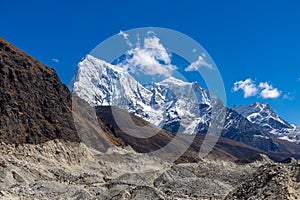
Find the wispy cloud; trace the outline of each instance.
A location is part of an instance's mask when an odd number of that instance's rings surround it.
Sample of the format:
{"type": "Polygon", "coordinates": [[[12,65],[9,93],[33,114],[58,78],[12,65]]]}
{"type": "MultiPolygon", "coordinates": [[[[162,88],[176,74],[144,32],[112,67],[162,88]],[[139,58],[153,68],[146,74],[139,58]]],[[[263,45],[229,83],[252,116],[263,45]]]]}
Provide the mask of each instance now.
{"type": "Polygon", "coordinates": [[[289,93],[285,94],[284,94],[282,98],[286,100],[292,101],[295,100],[295,96],[293,94],[289,93]]]}
{"type": "Polygon", "coordinates": [[[120,30],[119,34],[118,35],[124,38],[126,43],[129,47],[132,47],[133,46],[129,39],[129,34],[126,33],[120,30]]]}
{"type": "Polygon", "coordinates": [[[253,80],[249,78],[243,81],[238,81],[234,83],[233,91],[236,92],[239,90],[242,90],[244,93],[244,98],[249,98],[247,97],[255,96],[257,94],[258,90],[253,80]]]}
{"type": "Polygon", "coordinates": [[[129,36],[130,35],[122,31],[120,31],[118,35],[122,36],[124,39],[128,39],[129,36]]]}
{"type": "Polygon", "coordinates": [[[278,90],[278,88],[274,88],[272,85],[267,82],[260,82],[257,86],[255,83],[251,78],[249,78],[243,81],[238,81],[234,83],[233,91],[236,92],[240,90],[242,90],[244,93],[244,98],[246,98],[259,95],[261,98],[266,99],[272,98],[273,99],[277,98],[281,95],[281,91],[278,90]]]}
{"type": "Polygon", "coordinates": [[[55,58],[52,58],[52,62],[57,63],[61,62],[58,60],[60,59],[55,58]]]}
{"type": "Polygon", "coordinates": [[[199,56],[197,60],[192,63],[187,67],[186,66],[185,71],[196,71],[200,69],[201,67],[205,67],[212,68],[212,64],[211,64],[206,61],[205,60],[203,56],[199,56]]]}
{"type": "Polygon", "coordinates": [[[271,85],[266,82],[258,84],[260,89],[261,87],[262,91],[260,92],[260,96],[265,99],[270,98],[275,99],[273,98],[277,98],[279,97],[281,92],[276,88],[275,88],[271,85]]]}

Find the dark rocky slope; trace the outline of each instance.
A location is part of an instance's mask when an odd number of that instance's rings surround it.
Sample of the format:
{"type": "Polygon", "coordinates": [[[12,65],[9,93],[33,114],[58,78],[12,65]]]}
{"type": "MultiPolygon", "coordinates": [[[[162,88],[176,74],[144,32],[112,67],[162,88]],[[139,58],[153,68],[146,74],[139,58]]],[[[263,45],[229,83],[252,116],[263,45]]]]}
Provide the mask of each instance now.
{"type": "MultiPolygon", "coordinates": [[[[232,160],[246,159],[262,153],[270,156],[274,161],[279,161],[292,156],[298,158],[299,158],[299,154],[293,152],[287,151],[284,154],[279,152],[266,152],[255,148],[241,142],[238,142],[224,137],[217,138],[203,134],[191,135],[181,134],[180,138],[174,143],[169,145],[173,139],[174,140],[175,135],[163,130],[159,129],[153,125],[139,117],[129,113],[117,107],[104,106],[96,107],[96,113],[99,119],[100,124],[103,130],[105,130],[107,139],[117,146],[125,146],[129,145],[136,151],[142,153],[149,153],[164,148],[166,150],[159,156],[168,158],[178,153],[177,151],[182,150],[186,142],[190,142],[189,148],[182,152],[182,155],[178,158],[177,163],[196,162],[200,160],[199,153],[202,146],[203,142],[214,145],[207,157],[214,158],[232,160]],[[146,137],[152,134],[152,137],[146,137]]],[[[98,140],[95,137],[95,140],[91,142],[101,144],[103,140],[98,140]]],[[[276,142],[282,146],[281,141],[276,142]]],[[[97,147],[97,145],[88,145],[97,147]]]]}
{"type": "Polygon", "coordinates": [[[0,140],[9,143],[31,143],[35,144],[58,138],[72,141],[79,142],[79,138],[76,132],[72,116],[71,107],[71,96],[66,86],[62,84],[54,70],[49,68],[7,42],[0,37],[0,140]]]}

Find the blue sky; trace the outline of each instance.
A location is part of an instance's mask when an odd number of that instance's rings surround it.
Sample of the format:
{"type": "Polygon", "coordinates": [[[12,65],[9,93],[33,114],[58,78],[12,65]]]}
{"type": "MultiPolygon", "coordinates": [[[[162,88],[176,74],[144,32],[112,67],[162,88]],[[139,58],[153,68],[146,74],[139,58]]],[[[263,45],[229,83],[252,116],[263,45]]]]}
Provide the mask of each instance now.
{"type": "Polygon", "coordinates": [[[227,103],[229,107],[236,104],[246,104],[256,101],[267,102],[275,109],[277,113],[289,122],[300,125],[300,1],[294,0],[281,1],[275,0],[260,1],[256,0],[208,1],[197,0],[191,1],[164,1],[160,0],[144,1],[95,1],[88,0],[82,1],[22,1],[0,0],[0,35],[15,45],[47,65],[55,69],[64,83],[68,84],[75,72],[77,63],[98,44],[109,37],[118,33],[122,30],[148,26],[169,28],[186,34],[200,43],[207,51],[216,63],[223,78],[227,92],[227,103]],[[238,81],[243,81],[249,78],[258,90],[257,95],[244,98],[243,90],[233,91],[234,83],[238,81]],[[281,93],[278,98],[263,98],[260,93],[263,88],[259,88],[259,84],[266,82],[281,93]]]}

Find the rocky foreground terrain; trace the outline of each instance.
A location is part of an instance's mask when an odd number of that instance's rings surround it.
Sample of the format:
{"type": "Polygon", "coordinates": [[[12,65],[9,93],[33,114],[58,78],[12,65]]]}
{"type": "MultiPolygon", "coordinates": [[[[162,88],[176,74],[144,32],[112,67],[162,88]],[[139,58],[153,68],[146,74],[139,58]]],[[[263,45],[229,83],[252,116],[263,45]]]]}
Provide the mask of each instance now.
{"type": "Polygon", "coordinates": [[[204,159],[196,163],[169,164],[152,157],[137,153],[128,147],[124,149],[117,147],[112,147],[105,154],[77,143],[58,140],[53,140],[42,144],[34,145],[30,144],[16,145],[2,143],[0,147],[0,199],[7,199],[125,199],[227,199],[295,199],[300,198],[300,163],[294,160],[289,163],[275,163],[262,155],[258,161],[244,164],[221,160],[204,159]]]}

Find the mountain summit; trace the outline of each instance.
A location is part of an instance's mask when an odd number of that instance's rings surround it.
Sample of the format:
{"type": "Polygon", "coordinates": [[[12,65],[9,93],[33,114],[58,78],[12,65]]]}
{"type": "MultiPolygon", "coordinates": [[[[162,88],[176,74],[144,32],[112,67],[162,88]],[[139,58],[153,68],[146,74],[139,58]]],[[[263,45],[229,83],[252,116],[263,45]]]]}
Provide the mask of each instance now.
{"type": "Polygon", "coordinates": [[[206,105],[202,107],[209,108],[211,100],[209,92],[201,87],[196,83],[188,83],[171,77],[158,83],[154,83],[143,86],[128,73],[123,71],[116,66],[107,63],[88,54],[84,60],[79,63],[76,75],[72,86],[73,94],[85,100],[92,106],[105,106],[110,105],[117,106],[150,122],[157,126],[162,127],[168,126],[172,124],[172,132],[176,132],[180,130],[181,132],[190,134],[197,133],[197,125],[201,122],[207,122],[206,116],[199,116],[199,105],[206,105]]]}
{"type": "Polygon", "coordinates": [[[257,124],[269,130],[289,128],[294,128],[294,126],[285,121],[278,116],[270,106],[270,105],[266,103],[262,103],[256,102],[249,105],[243,106],[242,105],[238,106],[234,106],[233,109],[237,111],[237,112],[241,114],[253,123],[257,124]]]}
{"type": "Polygon", "coordinates": [[[256,102],[249,105],[245,105],[235,106],[232,109],[236,111],[242,115],[246,118],[251,122],[265,128],[267,130],[271,133],[276,137],[287,140],[293,142],[300,143],[300,135],[299,137],[300,132],[299,128],[287,122],[278,116],[275,112],[270,106],[269,104],[256,102]]]}

